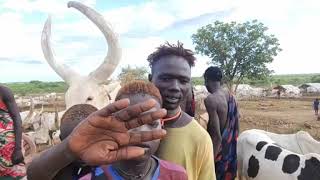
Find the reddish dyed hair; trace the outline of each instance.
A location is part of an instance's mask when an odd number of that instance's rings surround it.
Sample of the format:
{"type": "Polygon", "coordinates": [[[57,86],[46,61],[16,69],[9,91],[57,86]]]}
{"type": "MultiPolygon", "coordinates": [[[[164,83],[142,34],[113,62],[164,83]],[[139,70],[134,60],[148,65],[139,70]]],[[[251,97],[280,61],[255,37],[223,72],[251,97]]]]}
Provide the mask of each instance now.
{"type": "Polygon", "coordinates": [[[115,100],[120,100],[120,98],[122,95],[126,95],[139,94],[137,93],[143,94],[147,94],[156,98],[160,103],[161,105],[162,101],[161,95],[157,87],[152,83],[144,81],[138,80],[137,80],[130,83],[128,83],[121,87],[121,88],[118,92],[116,97],[115,100]]]}

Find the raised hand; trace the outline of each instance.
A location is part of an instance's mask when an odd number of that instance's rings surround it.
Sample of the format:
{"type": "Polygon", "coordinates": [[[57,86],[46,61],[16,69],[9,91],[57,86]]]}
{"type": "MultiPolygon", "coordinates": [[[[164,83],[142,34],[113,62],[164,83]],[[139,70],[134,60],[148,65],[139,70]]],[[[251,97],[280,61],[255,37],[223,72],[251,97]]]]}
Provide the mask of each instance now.
{"type": "Polygon", "coordinates": [[[165,130],[158,130],[143,132],[128,132],[130,129],[135,128],[166,116],[166,110],[162,109],[157,111],[146,113],[145,112],[151,109],[156,105],[156,101],[152,99],[129,107],[129,99],[125,99],[113,103],[102,109],[92,114],[78,125],[67,139],[69,148],[73,153],[84,161],[89,165],[96,165],[109,164],[121,160],[132,159],[144,155],[145,149],[133,145],[161,138],[166,134],[165,130]]]}

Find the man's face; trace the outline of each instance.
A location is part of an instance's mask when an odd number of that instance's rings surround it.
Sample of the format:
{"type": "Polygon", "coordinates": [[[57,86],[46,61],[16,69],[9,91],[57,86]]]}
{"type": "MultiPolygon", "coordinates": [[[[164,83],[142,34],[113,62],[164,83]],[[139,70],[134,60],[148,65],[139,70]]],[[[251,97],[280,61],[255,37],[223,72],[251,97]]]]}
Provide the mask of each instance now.
{"type": "MultiPolygon", "coordinates": [[[[152,99],[156,100],[157,102],[155,107],[143,113],[144,114],[156,111],[160,109],[161,108],[161,104],[158,101],[160,101],[154,98],[154,97],[147,94],[134,94],[130,95],[124,95],[120,96],[120,99],[127,98],[130,100],[130,105],[138,104],[139,103],[152,99]]],[[[147,154],[137,159],[138,160],[144,160],[148,158],[156,152],[159,146],[160,142],[160,140],[154,140],[152,141],[144,142],[138,145],[135,145],[146,149],[148,149],[147,154]]],[[[129,132],[133,132],[150,131],[158,129],[161,129],[161,124],[160,119],[158,120],[151,122],[153,123],[143,125],[139,127],[129,130],[129,132]]]]}
{"type": "Polygon", "coordinates": [[[158,61],[153,64],[152,71],[152,75],[151,80],[160,91],[162,97],[163,103],[163,108],[170,110],[168,111],[177,109],[186,96],[190,87],[191,77],[191,69],[187,61],[183,57],[175,56],[163,56],[158,61]]]}

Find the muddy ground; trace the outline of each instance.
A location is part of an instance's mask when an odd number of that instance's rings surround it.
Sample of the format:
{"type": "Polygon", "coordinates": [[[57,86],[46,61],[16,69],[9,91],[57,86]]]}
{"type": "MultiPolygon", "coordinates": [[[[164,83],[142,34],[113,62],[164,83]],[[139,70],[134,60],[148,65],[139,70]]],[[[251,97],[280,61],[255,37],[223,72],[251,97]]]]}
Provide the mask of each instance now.
{"type": "Polygon", "coordinates": [[[274,99],[268,98],[252,100],[238,100],[241,115],[240,126],[241,131],[254,128],[266,130],[271,132],[280,133],[294,133],[298,131],[303,130],[309,132],[312,136],[318,140],[320,140],[320,121],[317,121],[317,118],[314,114],[312,106],[313,101],[314,97],[301,97],[303,98],[291,99],[274,99]]]}

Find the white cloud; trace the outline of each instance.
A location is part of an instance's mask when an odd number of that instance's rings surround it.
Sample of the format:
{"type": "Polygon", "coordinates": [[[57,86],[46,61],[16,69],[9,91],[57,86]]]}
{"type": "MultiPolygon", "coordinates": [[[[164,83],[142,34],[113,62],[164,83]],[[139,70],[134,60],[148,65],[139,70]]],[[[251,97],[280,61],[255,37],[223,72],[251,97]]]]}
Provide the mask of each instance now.
{"type": "MultiPolygon", "coordinates": [[[[70,12],[67,7],[67,4],[69,0],[7,0],[2,3],[2,8],[11,10],[15,11],[19,13],[25,13],[40,12],[53,14],[58,16],[61,17],[67,13],[70,12]]],[[[79,2],[81,2],[91,7],[95,7],[96,1],[94,0],[79,0],[79,2]]]]}
{"type": "Polygon", "coordinates": [[[13,58],[14,57],[18,58],[25,57],[32,59],[39,59],[40,37],[35,36],[38,35],[32,30],[32,26],[28,26],[22,22],[22,16],[18,14],[14,13],[4,13],[0,15],[1,28],[0,29],[0,40],[1,38],[0,46],[1,52],[0,56],[3,57],[13,58]]]}
{"type": "MultiPolygon", "coordinates": [[[[316,0],[298,1],[300,0],[266,1],[244,0],[239,1],[233,0],[220,1],[216,0],[202,0],[198,1],[190,0],[165,0],[161,1],[151,1],[137,5],[131,4],[127,6],[114,9],[100,11],[120,35],[120,39],[123,49],[123,57],[121,63],[114,76],[119,72],[122,67],[128,65],[147,66],[146,57],[158,46],[167,40],[171,42],[182,41],[188,49],[193,47],[190,37],[197,27],[187,28],[182,31],[170,32],[170,37],[155,32],[161,32],[176,23],[202,15],[215,12],[230,11],[232,15],[219,19],[226,21],[235,20],[241,22],[257,18],[269,27],[269,32],[275,34],[280,41],[282,51],[271,66],[278,73],[287,73],[318,72],[319,63],[316,59],[318,43],[320,41],[319,28],[316,23],[320,17],[318,11],[320,7],[320,2],[316,0]],[[122,37],[128,33],[137,34],[144,38],[134,38],[122,37]],[[148,36],[143,35],[150,32],[148,36]]],[[[0,58],[26,60],[39,60],[45,64],[38,66],[40,73],[48,73],[43,76],[51,80],[57,77],[44,60],[40,43],[41,33],[47,14],[52,13],[52,40],[57,60],[68,64],[83,74],[87,74],[99,66],[106,54],[106,44],[104,38],[98,28],[79,12],[67,8],[67,0],[5,0],[0,3],[1,8],[0,15],[0,47],[1,51],[0,58]],[[34,12],[40,13],[42,17],[38,17],[34,23],[26,22],[24,16],[31,17],[34,12]],[[72,21],[65,21],[72,17],[72,21]]],[[[194,76],[201,76],[206,67],[207,57],[198,56],[198,61],[192,72],[194,76]]],[[[22,73],[13,76],[25,78],[34,74],[32,70],[24,69],[21,64],[18,69],[22,73]]],[[[8,67],[7,69],[12,69],[18,64],[6,63],[0,61],[1,65],[8,67]]],[[[93,8],[96,4],[96,0],[81,0],[93,8]]],[[[11,74],[10,70],[5,72],[0,70],[0,77],[4,77],[5,73],[11,74]]]]}

